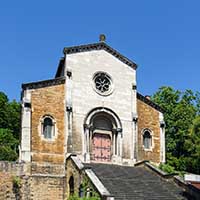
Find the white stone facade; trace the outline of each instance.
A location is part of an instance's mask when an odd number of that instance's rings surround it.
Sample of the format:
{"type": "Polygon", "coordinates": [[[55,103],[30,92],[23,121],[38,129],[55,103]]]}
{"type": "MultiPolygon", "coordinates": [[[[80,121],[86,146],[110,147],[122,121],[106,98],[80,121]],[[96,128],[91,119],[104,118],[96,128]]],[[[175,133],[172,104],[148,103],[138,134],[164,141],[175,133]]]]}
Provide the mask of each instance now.
{"type": "Polygon", "coordinates": [[[118,151],[124,151],[119,154],[122,159],[123,157],[127,160],[133,159],[134,155],[133,156],[134,136],[134,130],[132,116],[133,118],[133,113],[137,114],[136,107],[136,93],[132,91],[132,86],[136,84],[136,71],[132,68],[120,61],[115,57],[104,50],[97,50],[95,51],[84,52],[72,54],[66,56],[65,66],[66,72],[65,70],[66,77],[68,72],[66,71],[71,71],[71,76],[70,81],[66,81],[66,88],[68,88],[67,97],[68,105],[72,106],[73,114],[72,126],[73,126],[72,134],[72,138],[77,138],[75,139],[83,142],[79,144],[83,147],[79,149],[74,149],[74,152],[80,155],[84,156],[85,151],[84,126],[84,121],[88,113],[95,108],[108,108],[114,112],[119,118],[121,122],[122,126],[122,141],[118,141],[122,143],[119,147],[118,151]],[[111,76],[113,84],[113,90],[111,94],[107,96],[103,96],[99,94],[94,90],[93,84],[93,77],[96,72],[105,72],[111,76]],[[76,137],[73,136],[76,134],[76,137]]]}

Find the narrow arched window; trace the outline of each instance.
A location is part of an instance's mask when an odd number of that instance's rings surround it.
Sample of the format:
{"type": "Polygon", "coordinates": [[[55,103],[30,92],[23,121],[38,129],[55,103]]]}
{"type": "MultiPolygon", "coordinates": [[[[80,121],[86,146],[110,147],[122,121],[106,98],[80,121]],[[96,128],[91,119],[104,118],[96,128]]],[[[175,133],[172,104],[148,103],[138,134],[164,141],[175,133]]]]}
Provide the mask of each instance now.
{"type": "Polygon", "coordinates": [[[43,120],[42,133],[44,137],[44,138],[48,139],[52,139],[54,134],[54,123],[52,118],[47,116],[47,118],[46,116],[43,120]]]}
{"type": "Polygon", "coordinates": [[[72,175],[69,180],[69,191],[70,195],[73,195],[74,193],[74,179],[72,175]]]}
{"type": "Polygon", "coordinates": [[[145,149],[150,149],[152,146],[152,137],[150,131],[146,130],[145,130],[143,134],[143,145],[145,149]]]}

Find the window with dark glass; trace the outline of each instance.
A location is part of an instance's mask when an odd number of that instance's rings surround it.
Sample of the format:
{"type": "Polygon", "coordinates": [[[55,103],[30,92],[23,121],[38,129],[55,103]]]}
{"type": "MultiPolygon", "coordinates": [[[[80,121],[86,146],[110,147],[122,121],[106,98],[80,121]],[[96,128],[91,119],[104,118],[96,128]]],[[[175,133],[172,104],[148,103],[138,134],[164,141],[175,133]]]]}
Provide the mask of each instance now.
{"type": "Polygon", "coordinates": [[[49,117],[45,117],[43,121],[43,132],[44,138],[49,139],[51,139],[53,137],[54,131],[54,125],[53,120],[49,117]]]}
{"type": "Polygon", "coordinates": [[[151,133],[147,130],[145,130],[143,134],[143,145],[145,149],[150,149],[152,145],[152,138],[151,133]]]}

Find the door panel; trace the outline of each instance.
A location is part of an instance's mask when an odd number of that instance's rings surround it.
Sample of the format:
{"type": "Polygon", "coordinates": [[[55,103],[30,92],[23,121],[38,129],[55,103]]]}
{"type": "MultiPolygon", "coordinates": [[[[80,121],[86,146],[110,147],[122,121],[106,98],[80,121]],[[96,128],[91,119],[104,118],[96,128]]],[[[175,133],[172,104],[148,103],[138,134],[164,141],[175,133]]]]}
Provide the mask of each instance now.
{"type": "Polygon", "coordinates": [[[93,135],[92,146],[92,160],[97,161],[104,161],[102,162],[110,161],[111,157],[111,141],[110,136],[105,134],[95,133],[94,137],[93,135]]]}

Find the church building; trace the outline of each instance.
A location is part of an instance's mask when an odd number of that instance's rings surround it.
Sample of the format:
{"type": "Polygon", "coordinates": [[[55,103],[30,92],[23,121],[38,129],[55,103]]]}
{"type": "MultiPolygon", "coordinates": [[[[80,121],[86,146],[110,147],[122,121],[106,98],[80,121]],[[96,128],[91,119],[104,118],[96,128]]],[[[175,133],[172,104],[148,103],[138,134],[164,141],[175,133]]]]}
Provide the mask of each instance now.
{"type": "MultiPolygon", "coordinates": [[[[19,160],[30,165],[30,175],[36,177],[40,177],[41,182],[41,187],[45,187],[44,177],[40,174],[56,178],[61,177],[65,177],[64,181],[67,189],[63,189],[62,193],[68,194],[74,192],[81,184],[80,172],[84,170],[84,172],[97,189],[98,193],[102,196],[102,187],[108,192],[103,186],[97,173],[85,170],[87,166],[91,165],[100,166],[128,166],[132,168],[139,163],[145,160],[150,161],[157,165],[165,162],[165,125],[163,117],[163,110],[159,106],[152,102],[148,96],[141,95],[137,90],[137,65],[132,61],[105,43],[105,35],[101,35],[98,43],[89,44],[64,48],[62,57],[59,62],[57,70],[53,79],[45,80],[23,84],[22,87],[22,111],[20,157],[19,160]],[[98,190],[99,185],[102,185],[101,189],[98,190]],[[74,163],[77,167],[73,168],[74,163]]],[[[38,187],[38,191],[42,188],[38,187]]]]}
{"type": "Polygon", "coordinates": [[[20,159],[27,162],[32,162],[39,163],[44,162],[56,164],[64,164],[67,156],[72,153],[77,155],[82,162],[99,162],[132,165],[138,161],[149,160],[157,164],[165,162],[165,139],[163,115],[162,109],[146,97],[137,92],[137,84],[136,80],[137,70],[137,65],[132,61],[127,58],[105,43],[103,35],[101,35],[100,42],[98,43],[69,47],[65,47],[63,51],[64,55],[60,60],[54,80],[53,79],[24,84],[22,86],[22,125],[21,142],[20,159]]]}

